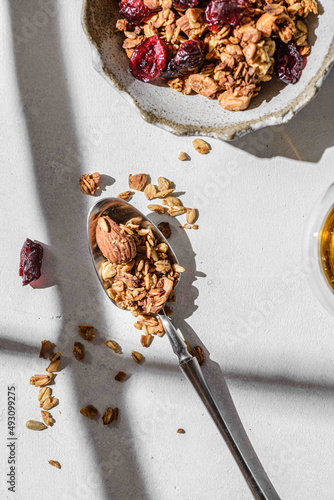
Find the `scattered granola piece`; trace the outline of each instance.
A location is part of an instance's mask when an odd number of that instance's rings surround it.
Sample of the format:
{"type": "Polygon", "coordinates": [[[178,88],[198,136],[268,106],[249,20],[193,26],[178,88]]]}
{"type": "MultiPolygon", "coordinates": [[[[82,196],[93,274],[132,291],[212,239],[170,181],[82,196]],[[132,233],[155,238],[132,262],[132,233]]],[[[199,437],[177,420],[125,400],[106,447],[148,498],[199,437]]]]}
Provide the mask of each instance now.
{"type": "Polygon", "coordinates": [[[171,316],[173,314],[173,310],[168,306],[165,306],[164,309],[165,313],[167,316],[171,316]]]}
{"type": "Polygon", "coordinates": [[[157,192],[157,188],[153,184],[149,184],[145,187],[144,192],[144,193],[147,199],[150,200],[156,197],[157,192]]]}
{"type": "Polygon", "coordinates": [[[157,213],[163,214],[165,212],[165,208],[163,206],[155,204],[151,204],[147,206],[148,209],[157,213]]]}
{"type": "Polygon", "coordinates": [[[98,410],[92,405],[87,405],[80,410],[80,413],[84,416],[92,420],[95,418],[98,412],[98,410]]]}
{"type": "Polygon", "coordinates": [[[75,342],[72,351],[75,358],[79,361],[83,361],[85,356],[84,353],[84,348],[83,344],[79,342],[75,342]]]}
{"type": "Polygon", "coordinates": [[[95,337],[94,328],[93,326],[89,325],[79,325],[78,327],[78,331],[81,337],[85,340],[89,341],[89,342],[93,341],[95,337]]]}
{"type": "Polygon", "coordinates": [[[129,188],[132,189],[136,190],[141,191],[143,190],[147,182],[147,178],[148,178],[146,174],[139,174],[131,175],[130,173],[129,178],[129,188]]]}
{"type": "Polygon", "coordinates": [[[117,407],[113,409],[110,407],[108,407],[105,412],[102,418],[103,422],[103,425],[107,425],[113,422],[118,420],[118,416],[119,410],[117,407]]]}
{"type": "Polygon", "coordinates": [[[119,371],[115,377],[116,382],[117,381],[121,381],[120,382],[124,380],[126,376],[126,373],[122,371],[119,371]]]}
{"type": "Polygon", "coordinates": [[[42,410],[41,412],[42,418],[45,424],[48,426],[52,425],[54,422],[54,420],[51,414],[47,411],[42,410]]]}
{"type": "Polygon", "coordinates": [[[141,336],[141,343],[143,347],[147,348],[151,345],[153,337],[151,334],[146,334],[141,336]]]}
{"type": "Polygon", "coordinates": [[[187,154],[183,152],[181,152],[178,157],[179,160],[182,161],[186,161],[187,159],[187,154]]]}
{"type": "Polygon", "coordinates": [[[188,208],[187,211],[186,217],[187,223],[192,224],[196,221],[197,217],[197,213],[196,209],[193,208],[193,209],[188,208]]]}
{"type": "Polygon", "coordinates": [[[166,239],[168,239],[171,235],[171,230],[170,226],[168,222],[162,222],[158,224],[158,228],[166,239]]]}
{"type": "Polygon", "coordinates": [[[192,229],[197,230],[199,229],[199,226],[196,224],[192,226],[192,229]]]}
{"type": "Polygon", "coordinates": [[[190,346],[188,342],[186,341],[184,341],[187,347],[188,352],[191,354],[192,354],[190,346]]]}
{"type": "Polygon", "coordinates": [[[196,346],[195,348],[194,346],[192,353],[197,359],[201,367],[203,365],[205,361],[205,357],[204,352],[201,346],[196,346]]]}
{"type": "Polygon", "coordinates": [[[52,392],[51,388],[49,387],[42,387],[39,391],[38,396],[38,400],[41,404],[42,405],[46,399],[50,397],[52,392]]]}
{"type": "Polygon", "coordinates": [[[81,177],[80,178],[80,188],[83,193],[87,195],[94,195],[96,191],[97,190],[101,188],[98,185],[101,179],[101,175],[96,172],[92,174],[85,174],[81,177]]]}
{"type": "Polygon", "coordinates": [[[193,141],[192,143],[194,148],[198,153],[202,154],[206,154],[209,153],[210,149],[210,145],[203,140],[198,138],[194,140],[193,141]]]}
{"type": "Polygon", "coordinates": [[[47,426],[41,422],[32,420],[28,420],[26,423],[26,427],[30,430],[38,431],[43,430],[47,428],[47,426]]]}
{"type": "Polygon", "coordinates": [[[184,268],[181,266],[177,264],[173,264],[172,267],[174,271],[178,273],[182,273],[185,272],[185,268],[184,268]]]}
{"type": "Polygon", "coordinates": [[[51,381],[53,377],[53,373],[49,373],[51,374],[47,374],[35,375],[30,378],[30,383],[31,385],[35,385],[37,387],[48,385],[51,381]]]}
{"type": "Polygon", "coordinates": [[[121,353],[120,347],[119,346],[116,341],[111,340],[109,340],[105,342],[105,345],[115,352],[116,353],[121,353]]]}
{"type": "Polygon", "coordinates": [[[41,350],[40,348],[39,358],[45,358],[46,354],[48,354],[55,346],[55,344],[47,340],[43,340],[42,342],[41,340],[41,350]]]}
{"type": "Polygon", "coordinates": [[[51,361],[49,366],[46,369],[47,372],[52,373],[57,371],[61,360],[60,355],[61,357],[61,352],[59,351],[60,352],[50,354],[49,357],[50,361],[51,361]]]}
{"type": "Polygon", "coordinates": [[[59,402],[59,400],[57,398],[53,397],[47,397],[43,403],[42,407],[44,410],[48,410],[52,408],[58,404],[59,402]]]}
{"type": "Polygon", "coordinates": [[[131,197],[133,193],[130,191],[126,191],[124,192],[123,192],[118,195],[117,194],[117,198],[119,198],[125,201],[128,201],[131,197]]]}
{"type": "Polygon", "coordinates": [[[165,198],[170,195],[170,194],[174,192],[175,189],[171,188],[170,189],[162,190],[164,191],[159,191],[155,196],[155,198],[165,198]]]}
{"type": "Polygon", "coordinates": [[[143,358],[143,356],[139,353],[135,351],[132,351],[131,355],[134,361],[138,364],[140,364],[143,358]]]}
{"type": "Polygon", "coordinates": [[[167,179],[163,177],[158,177],[157,182],[158,180],[158,188],[160,192],[168,190],[171,188],[171,182],[167,179]]]}
{"type": "Polygon", "coordinates": [[[51,461],[50,459],[48,463],[53,466],[59,469],[61,468],[60,463],[56,461],[52,460],[51,461]]]}
{"type": "Polygon", "coordinates": [[[182,206],[173,206],[169,208],[168,213],[170,215],[174,217],[179,216],[187,212],[187,208],[182,206]]]}
{"type": "Polygon", "coordinates": [[[170,207],[182,206],[182,203],[180,199],[176,197],[170,196],[163,201],[163,204],[165,204],[169,206],[170,207]]]}
{"type": "Polygon", "coordinates": [[[177,433],[181,434],[185,434],[185,430],[181,428],[180,427],[177,431],[177,433]]]}

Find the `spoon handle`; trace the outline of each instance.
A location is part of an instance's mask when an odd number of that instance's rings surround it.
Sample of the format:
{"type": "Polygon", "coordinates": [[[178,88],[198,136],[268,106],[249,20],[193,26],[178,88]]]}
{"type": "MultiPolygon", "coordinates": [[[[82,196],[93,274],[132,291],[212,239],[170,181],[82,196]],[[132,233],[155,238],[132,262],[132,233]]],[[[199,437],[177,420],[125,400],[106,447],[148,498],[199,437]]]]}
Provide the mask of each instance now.
{"type": "Polygon", "coordinates": [[[237,442],[234,438],[229,428],[216,404],[204,377],[200,366],[196,358],[190,355],[188,351],[185,342],[176,330],[168,317],[161,313],[160,317],[166,333],[172,345],[173,350],[179,359],[179,365],[181,370],[194,387],[198,395],[201,399],[216,425],[238,465],[253,495],[256,500],[281,500],[270,481],[264,473],[264,477],[258,478],[252,471],[251,463],[249,464],[247,458],[242,452],[237,442]]]}

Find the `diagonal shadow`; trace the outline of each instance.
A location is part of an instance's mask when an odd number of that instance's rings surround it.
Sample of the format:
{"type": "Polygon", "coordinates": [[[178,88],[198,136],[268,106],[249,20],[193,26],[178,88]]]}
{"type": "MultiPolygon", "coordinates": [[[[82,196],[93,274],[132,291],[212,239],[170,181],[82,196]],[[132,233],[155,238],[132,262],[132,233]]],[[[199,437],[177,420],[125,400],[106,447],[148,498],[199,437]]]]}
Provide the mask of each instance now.
{"type": "MultiPolygon", "coordinates": [[[[35,180],[40,201],[41,215],[44,219],[53,256],[54,273],[57,278],[59,299],[62,311],[62,328],[56,345],[70,353],[74,340],[75,325],[88,322],[98,326],[101,331],[105,325],[103,310],[99,301],[99,292],[94,285],[96,281],[85,242],[87,209],[86,202],[78,187],[78,181],[81,171],[80,149],[73,120],[59,38],[60,27],[58,18],[59,4],[56,0],[37,1],[9,0],[8,7],[10,14],[17,79],[35,173],[35,180]]],[[[105,498],[112,498],[115,493],[118,499],[145,499],[145,491],[132,450],[120,443],[117,432],[112,433],[102,426],[81,418],[80,423],[93,445],[97,465],[104,464],[104,468],[93,481],[98,482],[105,498]],[[112,473],[112,464],[104,463],[111,450],[120,449],[128,471],[127,481],[112,473]]],[[[74,385],[77,410],[90,403],[95,404],[94,396],[100,392],[100,386],[104,387],[107,399],[99,400],[100,408],[112,405],[122,407],[122,394],[117,392],[117,400],[110,401],[111,390],[100,370],[91,366],[82,367],[69,359],[69,366],[74,385]]],[[[5,348],[21,352],[24,348],[33,355],[36,349],[6,341],[5,348]]],[[[121,416],[122,434],[131,434],[131,429],[124,412],[121,416]]],[[[25,484],[31,484],[31,491],[25,490],[26,498],[36,498],[35,484],[28,480],[25,484]]],[[[73,475],[73,498],[87,498],[81,493],[75,493],[77,488],[76,479],[73,475]]]]}

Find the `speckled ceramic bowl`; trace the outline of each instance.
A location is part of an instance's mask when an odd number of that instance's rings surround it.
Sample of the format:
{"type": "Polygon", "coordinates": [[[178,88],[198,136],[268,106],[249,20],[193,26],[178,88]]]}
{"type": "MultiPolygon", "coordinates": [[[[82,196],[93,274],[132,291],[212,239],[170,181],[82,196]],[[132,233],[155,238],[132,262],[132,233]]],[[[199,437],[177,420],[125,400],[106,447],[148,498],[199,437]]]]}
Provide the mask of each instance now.
{"type": "Polygon", "coordinates": [[[203,135],[228,140],[238,137],[248,132],[267,126],[285,123],[314,97],[320,87],[334,60],[334,0],[320,0],[319,5],[320,16],[309,15],[308,22],[310,33],[309,41],[312,46],[312,50],[300,81],[295,85],[285,86],[275,79],[263,85],[262,90],[258,96],[252,100],[250,108],[241,112],[234,112],[223,110],[216,100],[210,100],[199,95],[185,96],[172,90],[168,87],[143,83],[133,78],[128,69],[128,59],[121,47],[123,39],[122,33],[115,34],[114,31],[118,13],[118,2],[114,0],[84,0],[82,17],[84,30],[92,46],[94,68],[118,90],[125,99],[137,109],[145,120],[178,135],[203,135]]]}

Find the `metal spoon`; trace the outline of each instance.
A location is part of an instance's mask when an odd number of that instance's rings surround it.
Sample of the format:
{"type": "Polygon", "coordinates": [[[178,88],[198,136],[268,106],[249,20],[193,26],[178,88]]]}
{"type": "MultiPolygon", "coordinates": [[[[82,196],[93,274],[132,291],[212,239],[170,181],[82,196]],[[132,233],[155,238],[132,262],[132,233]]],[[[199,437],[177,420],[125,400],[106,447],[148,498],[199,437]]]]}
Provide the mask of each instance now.
{"type": "MultiPolygon", "coordinates": [[[[186,377],[192,384],[218,428],[238,465],[256,500],[281,500],[266,475],[254,470],[254,466],[247,456],[243,453],[239,442],[233,437],[232,433],[217,406],[206,382],[197,359],[190,354],[182,336],[177,332],[163,309],[159,314],[166,334],[179,361],[179,367],[186,377]]],[[[88,215],[88,235],[90,252],[98,278],[103,286],[99,271],[105,259],[98,248],[95,237],[96,221],[101,216],[108,216],[118,224],[124,224],[133,217],[141,217],[143,226],[152,230],[158,241],[167,243],[169,249],[168,254],[171,263],[178,263],[177,257],[169,243],[155,225],[138,210],[128,203],[118,198],[107,198],[100,201],[93,206],[88,215]]]]}

